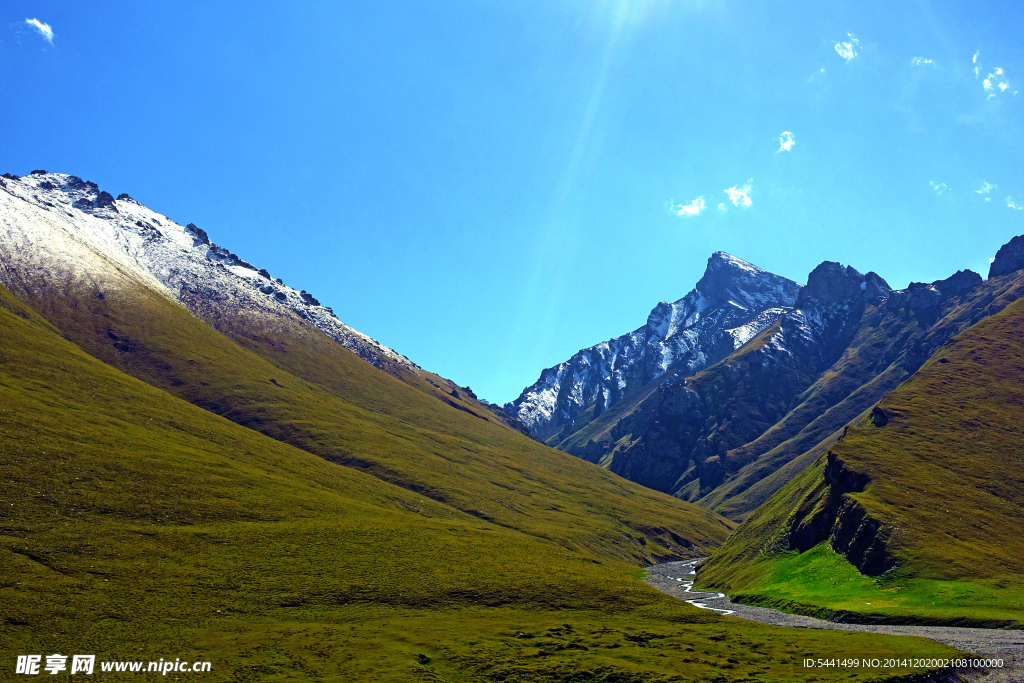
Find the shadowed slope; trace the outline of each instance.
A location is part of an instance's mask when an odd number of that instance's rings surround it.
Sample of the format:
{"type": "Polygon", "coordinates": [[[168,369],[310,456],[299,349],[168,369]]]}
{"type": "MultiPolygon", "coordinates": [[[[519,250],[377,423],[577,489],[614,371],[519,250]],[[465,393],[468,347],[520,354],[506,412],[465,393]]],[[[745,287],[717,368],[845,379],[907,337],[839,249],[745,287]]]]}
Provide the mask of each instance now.
{"type": "Polygon", "coordinates": [[[864,618],[925,619],[979,623],[1024,623],[1024,594],[1017,581],[1024,570],[1024,539],[1020,521],[1024,513],[1024,346],[1019,331],[1024,328],[1024,301],[1015,301],[1002,312],[985,319],[945,343],[913,377],[884,398],[872,412],[811,466],[767,500],[700,572],[702,583],[739,594],[747,600],[792,602],[821,609],[862,613],[864,618]]]}
{"type": "Polygon", "coordinates": [[[948,339],[988,316],[998,312],[1024,295],[1024,274],[1017,272],[976,285],[959,293],[921,305],[914,300],[916,291],[894,292],[883,305],[866,307],[854,336],[839,358],[796,398],[795,407],[781,420],[754,441],[728,453],[726,467],[736,474],[699,502],[733,519],[743,519],[798,471],[818,457],[840,435],[842,428],[869,410],[883,396],[909,377],[937,347],[948,339]]]}

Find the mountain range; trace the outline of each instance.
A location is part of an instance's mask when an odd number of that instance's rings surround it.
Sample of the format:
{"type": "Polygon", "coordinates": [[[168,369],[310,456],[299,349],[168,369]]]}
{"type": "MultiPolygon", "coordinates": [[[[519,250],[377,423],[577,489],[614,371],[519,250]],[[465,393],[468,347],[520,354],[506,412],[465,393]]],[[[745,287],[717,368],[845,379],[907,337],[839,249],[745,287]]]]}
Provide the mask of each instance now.
{"type": "Polygon", "coordinates": [[[825,450],[848,425],[911,375],[948,339],[1022,296],[1024,258],[1017,238],[996,254],[988,281],[966,269],[945,279],[894,291],[880,275],[827,261],[813,269],[804,287],[723,253],[712,254],[705,274],[691,293],[674,304],[659,304],[650,315],[647,325],[630,334],[581,351],[565,362],[542,372],[539,380],[505,408],[519,417],[535,437],[641,484],[704,505],[740,522],[825,450]]]}

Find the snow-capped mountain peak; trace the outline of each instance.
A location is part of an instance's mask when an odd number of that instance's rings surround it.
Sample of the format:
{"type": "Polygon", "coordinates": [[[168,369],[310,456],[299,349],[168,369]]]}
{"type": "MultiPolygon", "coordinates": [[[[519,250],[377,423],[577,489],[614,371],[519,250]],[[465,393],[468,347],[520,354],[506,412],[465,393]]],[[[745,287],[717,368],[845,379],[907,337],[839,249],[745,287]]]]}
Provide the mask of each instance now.
{"type": "Polygon", "coordinates": [[[781,297],[787,301],[791,295],[794,301],[800,285],[786,278],[776,275],[720,250],[709,258],[705,273],[694,288],[716,302],[722,303],[731,302],[735,305],[750,309],[760,309],[777,304],[781,297]]]}
{"type": "Polygon", "coordinates": [[[593,405],[595,417],[624,397],[652,382],[668,376],[689,376],[723,358],[767,327],[794,304],[801,288],[799,284],[723,252],[716,252],[709,258],[706,271],[694,290],[675,302],[661,302],[652,309],[645,325],[627,334],[582,350],[566,361],[543,371],[539,380],[504,408],[519,417],[536,437],[545,439],[558,432],[593,405]]]}

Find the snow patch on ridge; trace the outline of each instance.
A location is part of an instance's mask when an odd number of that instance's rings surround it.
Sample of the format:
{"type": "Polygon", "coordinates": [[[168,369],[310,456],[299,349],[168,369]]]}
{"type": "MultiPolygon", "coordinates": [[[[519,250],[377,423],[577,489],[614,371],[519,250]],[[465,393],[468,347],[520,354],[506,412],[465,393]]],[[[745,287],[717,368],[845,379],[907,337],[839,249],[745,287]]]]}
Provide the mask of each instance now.
{"type": "Polygon", "coordinates": [[[787,309],[779,307],[774,307],[761,312],[754,319],[747,323],[735,328],[727,329],[726,332],[732,336],[734,348],[738,349],[744,345],[769,326],[777,319],[785,313],[787,309]]]}
{"type": "Polygon", "coordinates": [[[93,184],[71,175],[40,172],[19,178],[6,175],[0,185],[0,262],[8,272],[29,281],[39,278],[86,283],[105,290],[129,291],[140,284],[182,305],[200,318],[222,306],[232,306],[259,323],[290,317],[309,323],[372,364],[396,363],[412,369],[418,367],[406,358],[338,320],[331,309],[320,305],[312,295],[270,278],[269,274],[210,241],[203,230],[190,226],[184,227],[123,194],[116,199],[93,184]]]}

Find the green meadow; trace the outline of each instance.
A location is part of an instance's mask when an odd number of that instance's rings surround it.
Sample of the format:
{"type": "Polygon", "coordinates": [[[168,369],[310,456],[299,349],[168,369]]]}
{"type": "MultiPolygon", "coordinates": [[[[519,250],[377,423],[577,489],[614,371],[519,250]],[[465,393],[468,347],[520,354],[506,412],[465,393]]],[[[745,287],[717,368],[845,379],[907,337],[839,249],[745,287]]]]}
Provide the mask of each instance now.
{"type": "Polygon", "coordinates": [[[925,579],[914,576],[908,569],[900,569],[878,577],[865,576],[824,542],[803,553],[787,552],[762,568],[754,589],[741,590],[733,597],[736,601],[829,619],[839,619],[861,623],[896,623],[968,626],[994,628],[1024,628],[1024,587],[1008,578],[979,579],[974,581],[925,579]]]}

